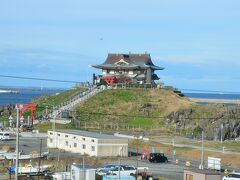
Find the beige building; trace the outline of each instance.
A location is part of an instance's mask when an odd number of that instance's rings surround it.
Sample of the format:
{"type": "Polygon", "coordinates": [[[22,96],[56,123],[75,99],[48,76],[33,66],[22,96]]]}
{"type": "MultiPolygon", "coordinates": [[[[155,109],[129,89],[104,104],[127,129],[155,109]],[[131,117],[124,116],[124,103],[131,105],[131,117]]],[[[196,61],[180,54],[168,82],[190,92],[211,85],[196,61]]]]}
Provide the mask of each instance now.
{"type": "Polygon", "coordinates": [[[221,180],[221,174],[213,171],[207,170],[191,169],[185,169],[184,171],[184,175],[183,180],[221,180]]]}
{"type": "Polygon", "coordinates": [[[128,139],[123,138],[114,136],[113,135],[101,134],[93,132],[74,130],[59,130],[55,131],[48,131],[48,133],[47,144],[48,148],[56,148],[60,149],[74,153],[86,154],[92,156],[124,156],[124,157],[128,156],[128,139]]]}

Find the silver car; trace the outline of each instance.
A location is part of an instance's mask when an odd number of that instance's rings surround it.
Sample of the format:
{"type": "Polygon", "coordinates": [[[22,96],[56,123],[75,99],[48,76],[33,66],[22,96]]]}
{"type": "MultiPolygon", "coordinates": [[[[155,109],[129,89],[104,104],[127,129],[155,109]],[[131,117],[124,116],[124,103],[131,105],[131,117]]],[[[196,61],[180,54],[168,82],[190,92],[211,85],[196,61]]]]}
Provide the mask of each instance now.
{"type": "Polygon", "coordinates": [[[227,175],[222,178],[222,180],[240,180],[240,173],[231,173],[227,175]]]}

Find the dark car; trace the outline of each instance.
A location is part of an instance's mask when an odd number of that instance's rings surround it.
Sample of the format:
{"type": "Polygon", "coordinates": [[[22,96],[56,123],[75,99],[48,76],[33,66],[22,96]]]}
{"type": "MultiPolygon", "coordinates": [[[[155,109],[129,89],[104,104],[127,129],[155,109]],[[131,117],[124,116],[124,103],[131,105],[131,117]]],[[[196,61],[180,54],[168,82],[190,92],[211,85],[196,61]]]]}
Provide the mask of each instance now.
{"type": "Polygon", "coordinates": [[[22,125],[22,130],[23,132],[27,132],[28,131],[29,132],[33,130],[33,127],[28,125],[22,125]]]}
{"type": "Polygon", "coordinates": [[[158,163],[163,162],[168,162],[168,160],[166,156],[165,157],[164,153],[150,153],[149,157],[149,161],[152,162],[158,163]]]}

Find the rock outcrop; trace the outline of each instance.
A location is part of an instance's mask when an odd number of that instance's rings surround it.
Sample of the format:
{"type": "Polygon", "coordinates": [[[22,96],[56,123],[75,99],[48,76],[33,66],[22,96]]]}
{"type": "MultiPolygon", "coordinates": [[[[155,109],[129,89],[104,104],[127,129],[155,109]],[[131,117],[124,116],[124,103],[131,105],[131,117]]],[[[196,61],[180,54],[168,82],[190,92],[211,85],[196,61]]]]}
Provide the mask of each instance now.
{"type": "Polygon", "coordinates": [[[14,113],[15,105],[6,105],[4,106],[0,106],[0,116],[8,116],[12,115],[13,111],[14,113]]]}
{"type": "Polygon", "coordinates": [[[173,125],[176,129],[180,130],[189,131],[192,136],[199,137],[202,129],[206,134],[207,139],[220,139],[221,134],[222,132],[223,139],[234,139],[240,137],[240,106],[211,105],[201,105],[189,109],[179,110],[175,112],[169,114],[166,119],[167,123],[173,125]]]}

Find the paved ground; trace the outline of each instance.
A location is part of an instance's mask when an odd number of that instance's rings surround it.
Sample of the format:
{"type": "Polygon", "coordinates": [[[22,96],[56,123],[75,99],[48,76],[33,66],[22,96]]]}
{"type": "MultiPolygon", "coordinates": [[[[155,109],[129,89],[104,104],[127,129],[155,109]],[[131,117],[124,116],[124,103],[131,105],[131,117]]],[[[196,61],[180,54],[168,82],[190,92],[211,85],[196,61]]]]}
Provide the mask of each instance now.
{"type": "MultiPolygon", "coordinates": [[[[46,152],[48,150],[47,147],[46,142],[46,138],[32,137],[20,137],[19,140],[19,151],[22,151],[27,154],[32,152],[35,151],[39,152],[40,148],[40,139],[42,139],[42,152],[46,152]]],[[[0,146],[8,145],[11,146],[15,147],[16,145],[16,140],[10,140],[6,141],[0,141],[0,146]]]]}
{"type": "MultiPolygon", "coordinates": [[[[163,177],[167,179],[165,180],[183,180],[183,173],[184,167],[182,166],[176,165],[169,162],[170,163],[151,163],[147,161],[143,161],[139,160],[140,161],[135,160],[123,159],[121,160],[121,164],[137,166],[142,167],[149,167],[149,172],[155,177],[163,177]]],[[[119,162],[113,162],[113,164],[119,164],[119,162]]]]}
{"type": "MultiPolygon", "coordinates": [[[[164,164],[156,163],[150,163],[147,161],[140,161],[128,159],[127,160],[126,158],[121,160],[121,164],[126,164],[136,166],[140,166],[145,167],[149,167],[149,172],[150,172],[156,177],[162,176],[170,180],[182,180],[183,172],[183,166],[179,166],[169,163],[164,164]]],[[[31,153],[33,151],[39,151],[40,147],[40,140],[41,138],[32,137],[20,137],[20,151],[23,150],[23,152],[27,153],[31,153]]],[[[17,145],[15,140],[10,140],[12,141],[0,141],[0,146],[7,145],[13,146],[17,145]]],[[[42,151],[47,151],[46,142],[46,138],[42,138],[43,139],[43,142],[42,151]]],[[[74,155],[66,152],[61,155],[61,157],[69,155],[74,155]]],[[[111,163],[118,164],[118,162],[114,161],[111,163]]],[[[51,156],[57,156],[57,154],[51,154],[51,156]]]]}
{"type": "MultiPolygon", "coordinates": [[[[137,158],[133,157],[129,158],[125,158],[121,160],[121,164],[126,164],[136,166],[149,167],[149,172],[153,174],[156,178],[160,176],[165,178],[168,180],[182,180],[183,178],[183,172],[185,161],[180,159],[180,161],[178,165],[177,166],[174,162],[170,163],[149,163],[148,161],[144,161],[138,160],[137,162],[137,158]]],[[[42,153],[43,152],[47,151],[46,143],[46,139],[44,135],[42,136],[36,137],[36,135],[32,136],[28,134],[23,137],[20,137],[20,147],[19,149],[27,154],[27,153],[31,153],[33,151],[38,151],[39,153],[40,145],[40,139],[43,139],[42,153]]],[[[11,140],[9,141],[0,141],[0,146],[6,145],[15,146],[16,144],[15,140],[11,140]]],[[[77,154],[73,154],[65,152],[66,153],[61,153],[61,157],[69,156],[70,157],[75,156],[79,158],[81,157],[77,154]]],[[[198,161],[191,161],[192,165],[196,167],[198,167],[199,163],[198,161]]],[[[55,154],[50,153],[51,157],[53,157],[57,158],[58,154],[59,153],[53,153],[55,154]]],[[[112,163],[117,164],[120,162],[112,160],[112,163]]],[[[171,159],[171,157],[168,158],[171,159]]]]}

